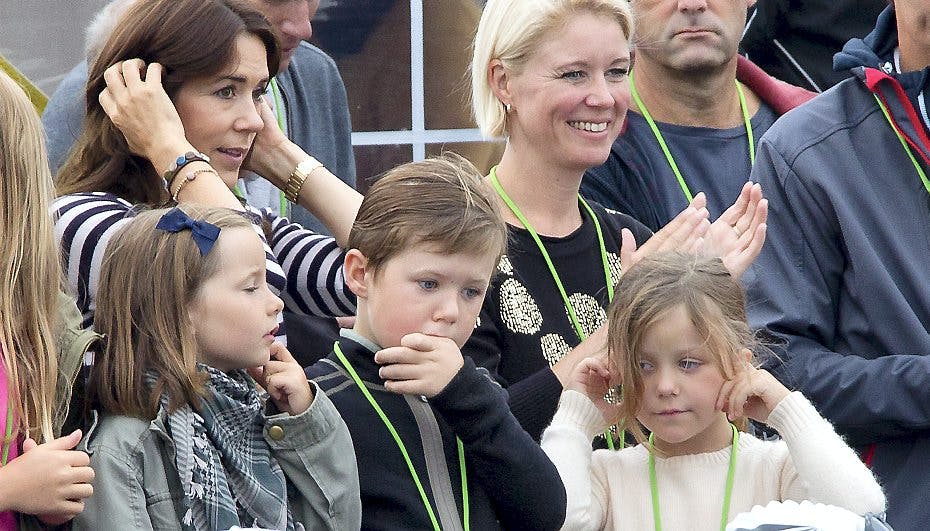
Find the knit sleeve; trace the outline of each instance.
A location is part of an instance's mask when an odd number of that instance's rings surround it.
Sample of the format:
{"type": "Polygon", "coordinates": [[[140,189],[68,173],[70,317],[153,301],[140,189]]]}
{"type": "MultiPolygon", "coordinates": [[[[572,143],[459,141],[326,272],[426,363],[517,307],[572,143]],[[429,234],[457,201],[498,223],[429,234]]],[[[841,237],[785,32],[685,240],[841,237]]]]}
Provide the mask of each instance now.
{"type": "Polygon", "coordinates": [[[569,390],[562,393],[558,408],[551,424],[543,433],[541,444],[544,451],[555,465],[565,487],[566,495],[566,513],[564,529],[603,529],[606,524],[606,511],[608,495],[602,483],[596,480],[592,471],[592,437],[599,431],[603,424],[600,411],[586,396],[576,391],[569,390]]]}
{"type": "Polygon", "coordinates": [[[110,193],[95,192],[72,194],[59,197],[53,203],[51,208],[55,221],[55,234],[60,246],[69,290],[76,300],[83,317],[83,326],[88,327],[92,324],[100,273],[100,269],[109,239],[129,222],[134,213],[131,204],[110,193]]]}
{"type": "Polygon", "coordinates": [[[287,308],[296,313],[324,316],[341,316],[354,314],[356,306],[355,297],[345,282],[343,268],[345,253],[331,236],[318,234],[267,210],[262,214],[271,226],[270,244],[272,256],[286,280],[284,290],[281,294],[287,308]]]}
{"type": "Polygon", "coordinates": [[[788,448],[791,460],[782,468],[781,489],[782,499],[805,500],[839,506],[859,514],[884,512],[886,504],[885,497],[875,478],[849,446],[838,436],[829,422],[823,418],[800,392],[793,392],[780,402],[769,416],[768,423],[781,434],[788,448]]]}

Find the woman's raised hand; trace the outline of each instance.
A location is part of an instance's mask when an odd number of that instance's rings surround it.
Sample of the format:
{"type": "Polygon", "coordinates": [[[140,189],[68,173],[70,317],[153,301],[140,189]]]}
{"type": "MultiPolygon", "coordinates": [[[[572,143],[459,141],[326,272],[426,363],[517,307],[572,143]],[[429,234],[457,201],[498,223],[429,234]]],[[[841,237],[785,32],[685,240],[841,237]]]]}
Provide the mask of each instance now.
{"type": "Polygon", "coordinates": [[[702,193],[698,193],[691,204],[638,248],[632,233],[629,229],[623,229],[621,233],[621,246],[620,250],[621,270],[625,271],[647,255],[658,252],[669,251],[696,252],[705,247],[705,235],[711,226],[708,220],[709,213],[706,207],[706,196],[702,193]]]}
{"type": "Polygon", "coordinates": [[[129,59],[109,66],[103,74],[107,87],[99,94],[98,99],[103,109],[117,128],[122,132],[131,151],[148,159],[159,174],[167,168],[178,154],[195,150],[186,139],[184,128],[177,110],[162,86],[163,67],[157,63],[146,64],[140,59],[129,59]]]}
{"type": "Polygon", "coordinates": [[[747,182],[743,187],[736,201],[712,224],[704,240],[705,244],[703,251],[710,256],[719,256],[734,277],[739,277],[753,262],[761,250],[766,237],[767,200],[763,198],[761,187],[758,183],[747,182]]]}

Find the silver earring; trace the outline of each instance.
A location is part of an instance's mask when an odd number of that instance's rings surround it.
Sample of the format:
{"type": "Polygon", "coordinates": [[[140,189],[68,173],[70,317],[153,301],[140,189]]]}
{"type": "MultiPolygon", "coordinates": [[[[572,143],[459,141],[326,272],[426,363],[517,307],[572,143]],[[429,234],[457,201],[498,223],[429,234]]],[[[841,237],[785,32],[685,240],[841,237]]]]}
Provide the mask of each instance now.
{"type": "Polygon", "coordinates": [[[512,106],[510,103],[506,103],[504,104],[505,112],[508,113],[511,111],[512,106]]]}

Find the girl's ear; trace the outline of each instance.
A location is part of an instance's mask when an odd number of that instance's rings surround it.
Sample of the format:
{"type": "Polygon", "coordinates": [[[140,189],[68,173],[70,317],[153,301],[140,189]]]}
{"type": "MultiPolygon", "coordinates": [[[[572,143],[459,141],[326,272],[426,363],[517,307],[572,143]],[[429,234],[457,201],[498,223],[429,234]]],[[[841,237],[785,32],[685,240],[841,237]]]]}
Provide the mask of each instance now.
{"type": "Polygon", "coordinates": [[[512,105],[512,96],[509,85],[510,78],[508,73],[502,62],[498,59],[494,59],[489,63],[488,70],[488,74],[490,82],[490,86],[499,101],[505,105],[512,105]]]}
{"type": "Polygon", "coordinates": [[[368,260],[358,249],[351,249],[346,254],[344,261],[344,274],[346,283],[352,292],[359,298],[366,298],[367,294],[369,277],[368,260]]]}

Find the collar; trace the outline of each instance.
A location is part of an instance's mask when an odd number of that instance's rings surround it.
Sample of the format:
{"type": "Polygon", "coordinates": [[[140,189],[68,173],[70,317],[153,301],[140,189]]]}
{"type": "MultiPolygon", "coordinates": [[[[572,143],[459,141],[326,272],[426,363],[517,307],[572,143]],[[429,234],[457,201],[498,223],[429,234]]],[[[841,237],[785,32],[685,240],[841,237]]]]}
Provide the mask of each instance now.
{"type": "Polygon", "coordinates": [[[816,93],[812,92],[777,79],[769,75],[751,61],[743,56],[737,56],[737,67],[736,78],[753,92],[779,116],[815,97],[816,93]]]}
{"type": "MultiPolygon", "coordinates": [[[[384,380],[379,376],[378,372],[381,366],[374,361],[374,354],[382,348],[378,344],[350,329],[341,329],[339,343],[342,351],[346,358],[351,364],[361,379],[367,382],[384,386],[384,380]]],[[[333,352],[329,357],[337,366],[342,367],[341,363],[333,352]]]]}

